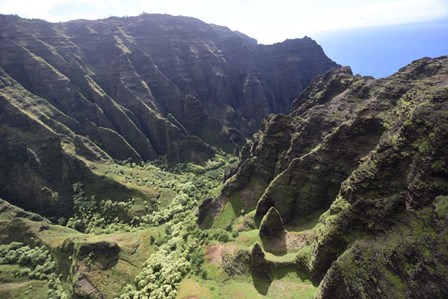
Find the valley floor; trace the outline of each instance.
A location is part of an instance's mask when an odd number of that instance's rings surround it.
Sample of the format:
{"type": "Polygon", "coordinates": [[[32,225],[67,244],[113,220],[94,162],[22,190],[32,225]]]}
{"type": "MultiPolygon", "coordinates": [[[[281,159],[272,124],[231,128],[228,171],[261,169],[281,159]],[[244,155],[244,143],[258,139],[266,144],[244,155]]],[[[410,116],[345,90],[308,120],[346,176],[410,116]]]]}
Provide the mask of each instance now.
{"type": "Polygon", "coordinates": [[[92,164],[88,166],[99,175],[106,176],[148,196],[127,199],[122,202],[99,201],[80,185],[76,185],[75,202],[75,216],[69,219],[59,219],[59,224],[52,223],[42,217],[22,210],[2,200],[0,218],[0,294],[1,298],[68,298],[73,295],[88,298],[305,298],[311,298],[317,293],[317,288],[304,273],[297,270],[293,265],[297,254],[307,249],[307,241],[311,226],[317,222],[314,218],[288,234],[287,241],[276,246],[288,250],[280,255],[267,254],[267,259],[277,265],[269,282],[253,277],[250,267],[250,252],[254,243],[262,241],[256,228],[252,225],[254,212],[238,217],[231,226],[223,227],[219,221],[210,229],[202,230],[197,227],[197,205],[205,198],[217,196],[222,186],[224,168],[237,161],[233,156],[223,154],[201,166],[190,164],[168,165],[162,162],[143,165],[129,164],[92,164]],[[48,259],[48,269],[40,271],[44,266],[44,259],[34,259],[35,248],[42,248],[40,253],[48,259]]]}

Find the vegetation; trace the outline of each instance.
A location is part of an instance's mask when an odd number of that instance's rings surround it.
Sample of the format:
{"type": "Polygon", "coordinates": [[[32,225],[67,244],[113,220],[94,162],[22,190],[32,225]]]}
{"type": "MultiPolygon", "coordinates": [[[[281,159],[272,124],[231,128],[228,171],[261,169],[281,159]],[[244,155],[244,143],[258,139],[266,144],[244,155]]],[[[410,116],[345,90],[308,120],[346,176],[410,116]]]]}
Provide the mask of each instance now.
{"type": "Polygon", "coordinates": [[[22,271],[17,273],[17,275],[37,279],[48,279],[48,275],[55,271],[55,263],[53,262],[49,253],[44,247],[39,247],[31,248],[19,242],[13,242],[6,245],[0,245],[0,264],[15,264],[25,266],[22,271]]]}
{"type": "MultiPolygon", "coordinates": [[[[73,133],[72,141],[59,142],[52,132],[47,138],[56,141],[51,156],[45,157],[42,150],[28,148],[26,143],[11,151],[29,167],[12,171],[27,174],[46,169],[44,159],[52,159],[59,146],[66,157],[81,159],[82,167],[67,177],[83,181],[74,183],[70,194],[71,181],[64,179],[65,188],[55,188],[48,179],[48,186],[40,186],[36,202],[60,216],[66,208],[71,217],[51,221],[0,200],[0,237],[5,244],[0,246],[0,297],[10,298],[21,295],[34,298],[107,298],[130,299],[157,298],[311,298],[317,296],[324,298],[394,298],[419,297],[444,298],[448,296],[447,233],[448,152],[447,107],[446,68],[438,76],[439,91],[428,81],[405,83],[408,78],[419,78],[425,63],[437,75],[442,65],[430,65],[432,60],[421,60],[414,68],[401,70],[401,75],[383,80],[353,76],[348,68],[333,71],[318,80],[295,102],[291,116],[269,116],[264,122],[261,131],[243,148],[238,169],[228,170],[238,159],[220,150],[206,147],[208,153],[217,153],[213,159],[206,161],[207,155],[195,156],[195,151],[183,150],[183,144],[174,142],[164,158],[149,163],[141,162],[158,155],[147,143],[134,143],[142,153],[129,157],[111,139],[130,149],[131,145],[107,128],[93,141],[73,133]],[[101,148],[108,139],[107,149],[115,153],[113,158],[101,148]],[[167,162],[192,160],[202,164],[167,162]],[[234,174],[223,186],[224,178],[234,174]],[[84,175],[87,168],[91,175],[84,175]]],[[[116,36],[116,40],[124,55],[131,48],[124,38],[116,36]]],[[[39,177],[20,176],[20,182],[36,183],[39,177]]],[[[126,114],[131,125],[136,117],[130,111],[126,114]]],[[[141,122],[142,127],[154,128],[155,124],[141,122]]],[[[63,158],[58,169],[68,170],[63,158]]],[[[203,134],[215,138],[211,131],[202,130],[203,134]]],[[[0,148],[9,148],[10,144],[1,141],[0,148]]],[[[179,122],[171,115],[172,125],[179,122]]]]}
{"type": "MultiPolygon", "coordinates": [[[[130,185],[148,187],[154,191],[148,199],[133,198],[114,201],[107,199],[101,200],[80,182],[73,184],[73,216],[68,219],[60,218],[57,223],[76,230],[80,233],[57,229],[54,234],[52,226],[42,226],[43,234],[48,230],[48,236],[41,236],[47,244],[53,248],[54,254],[61,265],[57,267],[49,251],[42,246],[32,248],[21,243],[2,244],[0,262],[4,264],[16,264],[22,267],[17,270],[17,274],[32,279],[40,279],[48,281],[48,295],[57,298],[64,298],[65,290],[69,293],[74,292],[61,283],[62,278],[56,269],[62,267],[78,268],[82,265],[89,271],[100,268],[95,263],[103,258],[96,251],[95,246],[112,246],[109,240],[122,236],[123,232],[136,233],[153,229],[148,241],[153,250],[146,253],[146,261],[135,266],[140,270],[136,273],[135,278],[122,288],[116,296],[120,298],[175,298],[179,284],[187,274],[205,278],[208,272],[203,268],[204,258],[204,247],[212,240],[226,242],[234,238],[230,232],[220,229],[208,232],[199,229],[196,223],[197,207],[203,199],[218,195],[223,181],[224,169],[237,161],[235,157],[216,149],[218,153],[215,158],[201,165],[191,163],[169,164],[164,158],[147,164],[128,162],[97,166],[100,172],[103,167],[108,176],[118,176],[130,185]],[[61,259],[62,252],[69,252],[69,256],[61,259]],[[110,243],[98,243],[101,239],[110,243]],[[99,239],[92,235],[103,236],[99,239]]],[[[119,258],[125,261],[133,261],[133,257],[122,251],[119,258]]],[[[67,277],[67,282],[78,279],[75,272],[67,277]]],[[[99,263],[107,268],[108,261],[99,263]]],[[[94,274],[87,272],[86,277],[94,274]]]]}
{"type": "MultiPolygon", "coordinates": [[[[255,242],[260,241],[258,230],[254,228],[253,218],[254,212],[243,213],[235,224],[203,230],[197,226],[197,208],[204,198],[215,197],[221,192],[225,168],[236,162],[236,158],[218,150],[214,159],[200,165],[190,163],[170,164],[163,159],[148,163],[136,163],[128,162],[106,165],[97,165],[99,171],[106,169],[108,175],[124,178],[129,185],[149,187],[154,191],[148,199],[133,198],[116,201],[105,199],[101,200],[80,182],[73,184],[74,215],[68,219],[59,218],[58,223],[67,227],[39,224],[34,227],[45,245],[32,247],[19,243],[11,243],[2,247],[1,263],[18,265],[17,274],[27,279],[43,280],[47,282],[47,295],[52,298],[62,298],[74,292],[80,296],[87,296],[96,289],[107,297],[125,298],[172,298],[200,295],[190,283],[198,286],[213,297],[226,298],[238,297],[242,294],[238,289],[245,286],[247,295],[260,294],[258,279],[253,280],[250,262],[250,250],[255,242]],[[90,288],[82,287],[86,283],[76,284],[82,279],[90,280],[90,288]],[[251,224],[240,231],[237,226],[246,222],[251,224]],[[110,282],[120,277],[124,278],[115,285],[110,282]],[[114,252],[115,248],[121,248],[117,256],[114,252]],[[134,239],[138,235],[147,237],[134,239]],[[141,252],[131,248],[142,248],[141,252]]],[[[274,291],[283,296],[285,286],[292,287],[294,279],[290,275],[285,278],[274,273],[294,264],[296,254],[292,253],[287,262],[265,260],[267,267],[272,263],[273,288],[269,296],[274,296],[274,291]]],[[[299,284],[305,286],[306,292],[315,293],[315,287],[301,279],[295,279],[299,284]]]]}
{"type": "Polygon", "coordinates": [[[48,281],[48,290],[47,295],[51,298],[60,298],[62,299],[69,298],[62,286],[60,276],[57,276],[55,272],[55,264],[48,250],[44,246],[32,248],[29,246],[19,242],[12,242],[8,244],[0,245],[0,265],[7,264],[22,266],[13,272],[13,275],[17,277],[26,277],[31,279],[46,280],[48,281]]]}
{"type": "MultiPolygon", "coordinates": [[[[237,289],[243,286],[249,288],[247,294],[260,294],[258,280],[253,281],[250,263],[250,248],[261,239],[253,221],[254,211],[241,214],[235,224],[217,225],[208,230],[201,230],[197,224],[197,209],[202,200],[220,195],[225,169],[238,160],[234,157],[216,149],[218,153],[215,158],[201,165],[191,163],[171,164],[162,159],[148,163],[125,162],[105,165],[96,164],[97,171],[105,171],[108,176],[124,179],[128,185],[139,186],[153,190],[146,199],[136,197],[117,201],[108,199],[98,200],[99,196],[91,192],[89,188],[79,182],[73,185],[74,215],[68,219],[59,219],[57,223],[67,228],[37,225],[39,236],[47,247],[31,247],[18,243],[12,243],[3,249],[5,253],[2,263],[18,264],[21,268],[16,271],[28,279],[41,279],[47,281],[48,296],[55,298],[64,298],[65,294],[75,293],[84,296],[92,290],[77,286],[76,282],[84,278],[91,282],[91,289],[98,288],[106,297],[127,298],[175,298],[179,295],[192,296],[198,295],[189,283],[199,285],[216,298],[241,296],[237,289]],[[122,276],[123,280],[117,282],[117,286],[102,282],[122,276]],[[146,237],[133,242],[135,234],[146,237]],[[112,253],[114,248],[121,248],[118,256],[112,253]],[[125,246],[132,243],[131,252],[125,246]],[[136,246],[145,250],[135,252],[136,246]],[[113,244],[120,239],[120,247],[113,244]],[[47,248],[51,248],[52,256],[47,248]]],[[[290,274],[287,279],[273,273],[272,292],[279,287],[280,296],[284,287],[294,285],[290,274]]],[[[266,260],[266,265],[274,264],[273,272],[295,264],[296,254],[292,252],[285,263],[281,260],[266,260]]],[[[314,293],[315,287],[308,281],[296,279],[299,284],[306,286],[306,292],[314,293]]]]}
{"type": "MultiPolygon", "coordinates": [[[[142,271],[137,275],[133,284],[128,284],[120,298],[143,298],[147,296],[151,298],[176,298],[178,287],[184,277],[189,273],[200,276],[206,277],[206,272],[201,268],[204,260],[202,246],[208,243],[209,237],[208,232],[200,230],[196,223],[196,214],[191,212],[196,210],[202,198],[217,194],[221,185],[225,166],[234,161],[234,157],[221,154],[215,160],[209,161],[203,166],[189,163],[170,166],[163,161],[152,163],[164,170],[154,177],[162,177],[166,179],[160,181],[161,187],[170,186],[176,193],[170,204],[163,208],[159,204],[153,212],[137,218],[141,226],[155,226],[165,224],[164,234],[153,241],[156,247],[156,251],[144,264],[142,271]]],[[[222,232],[209,236],[226,242],[229,238],[227,232],[222,232]]]]}
{"type": "MultiPolygon", "coordinates": [[[[74,194],[73,198],[75,215],[69,219],[66,225],[69,227],[85,233],[109,233],[113,231],[125,230],[129,231],[129,226],[126,225],[125,220],[129,218],[129,211],[135,201],[132,199],[126,202],[114,202],[110,200],[103,200],[99,202],[96,200],[95,196],[87,196],[83,190],[83,185],[79,182],[73,185],[74,194]]],[[[59,223],[63,224],[63,220],[59,223]]]]}

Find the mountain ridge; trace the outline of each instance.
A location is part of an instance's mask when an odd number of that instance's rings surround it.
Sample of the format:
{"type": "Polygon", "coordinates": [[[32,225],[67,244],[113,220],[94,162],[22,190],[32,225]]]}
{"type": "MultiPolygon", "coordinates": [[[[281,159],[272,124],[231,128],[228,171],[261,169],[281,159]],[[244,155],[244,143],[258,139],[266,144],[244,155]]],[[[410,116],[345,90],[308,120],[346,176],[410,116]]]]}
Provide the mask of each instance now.
{"type": "MultiPolygon", "coordinates": [[[[288,108],[290,102],[308,82],[311,78],[295,78],[292,92],[286,89],[286,96],[279,93],[278,82],[279,78],[270,78],[271,86],[266,92],[259,84],[266,84],[263,73],[280,63],[291,65],[290,73],[296,77],[301,73],[318,73],[320,67],[323,71],[337,65],[325,59],[321,62],[328,65],[318,66],[319,61],[306,63],[313,55],[325,57],[322,50],[315,42],[308,38],[296,42],[290,41],[272,46],[256,45],[255,41],[240,34],[235,34],[227,28],[208,25],[196,19],[163,15],[143,15],[138,17],[126,18],[113,18],[95,21],[74,21],[58,24],[52,24],[41,21],[26,21],[21,18],[15,26],[17,32],[9,38],[7,28],[14,26],[6,21],[12,17],[5,17],[2,36],[7,43],[16,38],[27,47],[32,48],[57,68],[65,69],[64,61],[71,60],[70,68],[63,71],[67,78],[85,89],[98,88],[115,99],[121,96],[120,103],[134,92],[133,96],[150,97],[145,102],[164,116],[168,113],[179,119],[181,124],[190,131],[199,131],[193,117],[181,117],[182,109],[190,109],[202,115],[206,114],[220,121],[225,126],[237,122],[246,122],[244,130],[252,130],[247,127],[249,122],[259,123],[266,112],[280,112],[288,108]],[[240,89],[247,85],[247,92],[259,92],[266,102],[260,112],[252,111],[254,107],[250,102],[239,109],[244,115],[238,115],[237,110],[230,116],[237,119],[223,119],[220,112],[224,109],[238,109],[234,102],[250,101],[252,96],[240,89]],[[27,36],[17,26],[23,26],[44,40],[46,34],[62,35],[60,53],[46,53],[52,49],[58,51],[58,45],[45,44],[40,41],[35,45],[26,45],[26,39],[33,38],[32,34],[27,36]],[[110,68],[102,58],[96,55],[103,49],[108,51],[103,57],[119,55],[116,66],[123,68],[118,79],[115,67],[110,68]],[[111,89],[117,80],[126,79],[127,73],[133,78],[131,82],[121,82],[130,85],[131,89],[119,90],[111,89]],[[93,82],[81,82],[71,73],[79,70],[83,73],[94,74],[93,82]],[[277,60],[267,59],[278,49],[272,48],[283,45],[285,53],[280,55],[277,60]],[[133,30],[127,33],[137,34],[140,38],[133,37],[127,41],[122,29],[133,30]],[[85,72],[82,72],[82,60],[83,54],[86,59],[85,72]],[[230,104],[230,107],[216,110],[215,106],[230,104]],[[147,63],[155,65],[160,71],[149,66],[141,67],[147,63]],[[293,63],[295,59],[303,60],[302,65],[293,63]],[[160,87],[152,81],[165,81],[160,87]],[[309,68],[315,63],[318,69],[314,71],[309,68]],[[174,90],[170,94],[166,92],[166,86],[174,90]],[[102,70],[115,75],[100,74],[102,70]],[[264,60],[271,64],[263,68],[264,60]],[[75,56],[70,55],[69,51],[77,51],[75,56]],[[188,107],[181,108],[183,100],[188,107]],[[138,83],[143,78],[143,87],[138,83]],[[58,54],[56,58],[47,54],[58,54]],[[321,53],[310,54],[316,50],[321,53]],[[261,71],[256,64],[262,65],[261,71]],[[95,87],[86,86],[94,83],[95,87]],[[24,35],[21,41],[19,35],[24,35]],[[91,39],[96,41],[90,44],[91,39]],[[253,47],[260,49],[255,51],[253,47]]],[[[28,89],[37,90],[26,81],[26,76],[11,68],[11,58],[3,66],[28,89]]],[[[163,149],[159,149],[156,142],[156,151],[164,153],[163,149]]],[[[13,53],[12,49],[2,49],[6,52],[13,53]]],[[[41,96],[52,96],[43,92],[41,96]]],[[[88,98],[88,93],[82,95],[88,98]]]]}
{"type": "Polygon", "coordinates": [[[0,297],[63,298],[260,298],[448,298],[448,56],[419,59],[384,79],[354,75],[350,67],[337,67],[311,38],[289,40],[273,45],[259,45],[253,39],[220,26],[209,25],[193,18],[143,14],[137,17],[55,23],[0,15],[0,234],[0,297]]]}
{"type": "Polygon", "coordinates": [[[447,294],[446,283],[446,250],[433,251],[446,245],[447,232],[445,207],[448,187],[446,111],[448,96],[448,56],[433,59],[425,58],[415,61],[388,78],[376,79],[354,75],[348,67],[333,70],[316,79],[297,99],[288,115],[268,115],[260,129],[242,150],[239,164],[225,184],[219,197],[204,202],[200,208],[198,223],[203,227],[234,226],[242,221],[251,228],[249,214],[257,227],[263,223],[271,210],[275,209],[291,233],[305,233],[295,228],[310,215],[320,214],[315,227],[307,231],[310,250],[303,263],[299,262],[304,258],[297,254],[297,270],[306,272],[320,285],[322,298],[341,298],[365,296],[396,298],[402,296],[411,298],[425,296],[440,298],[447,294]],[[424,252],[428,253],[428,261],[423,258],[424,252]]]}
{"type": "MultiPolygon", "coordinates": [[[[14,16],[0,16],[0,74],[3,82],[0,105],[19,110],[22,118],[30,117],[44,131],[53,133],[76,150],[68,154],[71,160],[105,161],[129,161],[139,163],[164,157],[171,162],[189,162],[203,163],[214,155],[214,146],[230,153],[238,151],[266,113],[287,109],[294,98],[314,76],[336,66],[311,39],[291,41],[272,46],[260,46],[253,39],[222,26],[210,25],[194,18],[144,14],[136,17],[103,19],[94,21],[79,20],[62,23],[50,23],[40,20],[29,20],[14,16]]],[[[29,202],[31,191],[36,202],[47,202],[47,198],[39,192],[41,188],[48,188],[65,199],[64,205],[71,206],[71,185],[80,180],[79,175],[71,177],[73,163],[67,164],[60,176],[67,178],[65,186],[59,179],[40,178],[40,168],[51,169],[51,160],[41,159],[42,164],[23,164],[23,171],[17,173],[19,180],[4,170],[0,194],[8,200],[13,192],[23,195],[15,199],[22,203],[29,202]],[[19,183],[20,173],[27,174],[29,180],[43,184],[33,184],[27,199],[19,183]]],[[[22,131],[20,122],[2,120],[2,125],[9,129],[2,132],[6,153],[16,143],[14,130],[22,131]]],[[[21,138],[21,146],[32,150],[37,155],[51,155],[40,142],[29,145],[30,139],[21,138]]],[[[13,161],[3,155],[2,163],[7,170],[13,161]]],[[[83,176],[91,175],[88,167],[84,167],[83,176]]],[[[37,211],[35,204],[25,207],[37,211]]],[[[68,146],[59,146],[60,150],[68,146]]]]}

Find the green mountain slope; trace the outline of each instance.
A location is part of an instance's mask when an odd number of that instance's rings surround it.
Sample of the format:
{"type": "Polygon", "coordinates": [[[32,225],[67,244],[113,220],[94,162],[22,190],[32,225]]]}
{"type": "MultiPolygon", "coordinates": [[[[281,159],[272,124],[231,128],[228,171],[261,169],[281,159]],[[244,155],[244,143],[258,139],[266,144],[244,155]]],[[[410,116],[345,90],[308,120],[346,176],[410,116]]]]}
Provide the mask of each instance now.
{"type": "MultiPolygon", "coordinates": [[[[205,202],[200,208],[199,223],[204,227],[218,227],[235,226],[246,231],[248,219],[244,214],[250,211],[256,228],[273,206],[279,212],[289,234],[305,234],[306,243],[294,249],[288,242],[288,238],[279,238],[279,247],[285,255],[298,250],[297,261],[301,261],[300,248],[310,248],[304,260],[296,263],[297,269],[306,272],[313,281],[320,283],[321,297],[328,298],[366,297],[373,298],[392,298],[407,297],[441,298],[447,295],[447,242],[448,146],[447,115],[448,107],[448,57],[442,57],[435,59],[424,58],[405,67],[391,77],[377,80],[367,77],[353,76],[349,68],[334,70],[314,81],[294,103],[290,115],[270,115],[264,121],[260,130],[243,149],[240,162],[233,175],[226,183],[220,196],[214,200],[205,202]],[[320,215],[317,222],[307,225],[311,215],[320,215]]],[[[265,250],[272,251],[272,246],[264,246],[265,250]]]]}
{"type": "Polygon", "coordinates": [[[115,160],[139,163],[165,157],[172,162],[189,162],[203,163],[214,155],[213,145],[230,153],[237,152],[267,113],[286,111],[293,100],[315,76],[337,65],[326,57],[319,45],[309,38],[288,41],[270,46],[258,45],[255,40],[224,27],[207,24],[193,18],[143,14],[129,18],[112,18],[94,21],[81,20],[58,24],[4,15],[0,15],[0,107],[1,145],[0,196],[31,210],[50,215],[54,204],[48,199],[56,193],[62,200],[57,209],[71,210],[71,185],[81,180],[99,194],[106,188],[124,188],[107,182],[95,184],[100,181],[85,165],[85,159],[95,164],[115,160]]]}
{"type": "Polygon", "coordinates": [[[0,226],[0,298],[436,298],[448,298],[448,57],[419,59],[384,80],[353,75],[349,67],[338,68],[309,37],[265,46],[239,33],[191,18],[144,14],[137,17],[88,21],[82,20],[56,24],[0,15],[0,226]],[[240,152],[239,161],[232,153],[240,152]]]}

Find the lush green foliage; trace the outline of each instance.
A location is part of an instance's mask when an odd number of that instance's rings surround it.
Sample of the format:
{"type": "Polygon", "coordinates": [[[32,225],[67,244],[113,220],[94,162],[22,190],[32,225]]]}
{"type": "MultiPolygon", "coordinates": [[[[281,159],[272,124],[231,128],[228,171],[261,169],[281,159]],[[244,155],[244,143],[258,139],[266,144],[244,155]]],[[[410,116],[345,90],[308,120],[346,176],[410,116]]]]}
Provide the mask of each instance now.
{"type": "MultiPolygon", "coordinates": [[[[127,285],[124,293],[119,298],[176,298],[178,287],[185,274],[192,273],[206,278],[206,272],[202,269],[203,257],[202,247],[208,240],[208,233],[199,229],[196,223],[196,210],[201,199],[216,193],[221,185],[225,166],[234,157],[218,156],[216,160],[207,162],[206,166],[201,166],[193,164],[179,164],[173,167],[169,166],[162,161],[153,163],[166,171],[161,172],[153,178],[153,183],[163,176],[164,179],[159,186],[170,186],[177,194],[169,205],[139,218],[140,223],[154,226],[165,224],[165,234],[156,239],[152,239],[157,251],[146,261],[142,272],[137,275],[134,285],[127,285]]],[[[227,241],[230,237],[228,232],[222,231],[210,237],[227,241]]]]}
{"type": "Polygon", "coordinates": [[[188,217],[171,225],[169,231],[169,235],[165,243],[161,244],[153,255],[145,262],[143,270],[135,279],[135,285],[128,285],[125,293],[119,298],[144,298],[149,295],[152,298],[175,298],[177,293],[177,288],[183,277],[190,271],[199,272],[202,262],[202,252],[198,252],[200,248],[199,244],[205,240],[200,238],[201,232],[198,228],[192,225],[193,221],[193,217],[184,216],[188,217]],[[190,225],[185,227],[186,223],[190,225]]]}
{"type": "Polygon", "coordinates": [[[69,219],[67,223],[67,226],[86,233],[108,233],[112,231],[127,230],[129,231],[129,226],[125,223],[123,219],[129,218],[129,210],[134,202],[132,199],[126,202],[114,202],[110,200],[105,200],[98,202],[94,196],[87,196],[83,190],[83,185],[79,182],[73,185],[74,195],[73,197],[75,216],[69,219]]]}
{"type": "Polygon", "coordinates": [[[87,195],[82,184],[78,182],[73,185],[74,194],[73,198],[75,215],[67,221],[67,226],[82,232],[100,234],[121,231],[129,231],[150,226],[157,226],[173,220],[173,216],[197,209],[199,201],[206,197],[217,195],[223,179],[224,168],[228,165],[237,161],[236,157],[227,154],[218,149],[214,149],[219,153],[214,159],[206,162],[203,166],[192,163],[170,164],[164,158],[144,164],[129,163],[109,167],[105,173],[123,176],[128,183],[154,188],[158,190],[171,190],[175,195],[167,206],[162,205],[161,200],[153,199],[146,200],[143,204],[143,211],[135,215],[129,211],[138,204],[133,199],[117,202],[109,200],[98,201],[94,196],[87,195]],[[148,177],[142,177],[138,171],[143,171],[148,177]]]}
{"type": "Polygon", "coordinates": [[[53,273],[55,269],[55,263],[53,262],[49,253],[44,246],[32,248],[19,242],[13,242],[5,245],[0,245],[0,264],[17,264],[26,267],[16,274],[19,276],[27,276],[36,279],[47,279],[49,274],[53,273]]]}
{"type": "MultiPolygon", "coordinates": [[[[199,229],[196,223],[197,211],[200,202],[204,199],[219,194],[222,185],[225,167],[236,161],[235,157],[222,153],[202,166],[190,163],[170,165],[164,160],[143,164],[107,165],[109,175],[124,176],[127,182],[139,186],[150,187],[157,191],[155,198],[141,199],[131,199],[123,201],[99,200],[80,183],[74,183],[73,190],[74,216],[67,220],[61,218],[58,223],[88,234],[104,234],[128,231],[137,231],[151,227],[161,227],[158,234],[152,235],[148,241],[154,247],[154,251],[145,262],[141,271],[131,284],[126,285],[119,294],[119,298],[175,298],[179,285],[185,276],[189,273],[203,278],[207,278],[207,271],[203,269],[204,257],[203,247],[211,240],[226,242],[234,239],[231,230],[217,229],[206,231],[199,229]]],[[[15,263],[25,266],[20,275],[28,275],[28,277],[48,280],[49,286],[48,298],[65,298],[63,286],[60,278],[55,274],[56,269],[49,253],[42,247],[31,248],[20,243],[12,243],[9,247],[3,246],[1,259],[2,263],[15,263]]]]}
{"type": "Polygon", "coordinates": [[[49,251],[44,246],[32,248],[29,246],[19,242],[13,242],[4,245],[0,245],[0,264],[14,264],[22,266],[19,270],[15,272],[15,276],[24,276],[32,279],[47,280],[49,288],[48,293],[49,298],[59,298],[63,299],[68,297],[63,288],[60,278],[55,274],[56,268],[55,262],[53,261],[49,251]]]}

